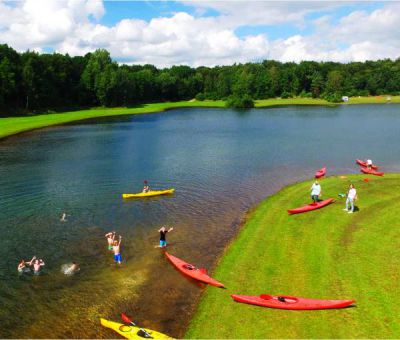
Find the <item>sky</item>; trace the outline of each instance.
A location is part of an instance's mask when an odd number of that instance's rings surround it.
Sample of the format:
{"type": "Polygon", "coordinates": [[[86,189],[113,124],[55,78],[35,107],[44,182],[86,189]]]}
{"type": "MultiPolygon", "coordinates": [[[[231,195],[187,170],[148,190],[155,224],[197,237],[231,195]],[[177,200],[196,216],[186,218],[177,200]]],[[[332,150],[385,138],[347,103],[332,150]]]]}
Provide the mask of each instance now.
{"type": "Polygon", "coordinates": [[[349,62],[389,58],[396,59],[400,57],[400,1],[240,1],[113,1],[91,0],[24,0],[16,1],[0,0],[0,44],[5,43],[19,51],[33,50],[43,53],[67,53],[73,56],[86,54],[100,48],[107,49],[116,62],[130,64],[152,64],[162,68],[177,65],[203,66],[230,65],[234,63],[257,62],[267,59],[298,62],[305,60],[349,62]]]}

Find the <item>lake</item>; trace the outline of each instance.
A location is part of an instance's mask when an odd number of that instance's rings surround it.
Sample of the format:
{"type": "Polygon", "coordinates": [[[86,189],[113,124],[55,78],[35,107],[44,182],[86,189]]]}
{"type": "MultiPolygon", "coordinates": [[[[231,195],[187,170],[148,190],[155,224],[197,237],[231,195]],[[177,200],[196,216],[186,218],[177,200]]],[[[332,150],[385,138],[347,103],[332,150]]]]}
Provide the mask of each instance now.
{"type": "MultiPolygon", "coordinates": [[[[101,119],[39,130],[12,137],[0,142],[0,300],[0,338],[103,338],[118,337],[113,332],[100,326],[99,317],[119,321],[120,312],[125,312],[141,325],[181,338],[204,287],[182,277],[167,261],[161,249],[155,248],[159,238],[158,230],[162,225],[173,226],[175,230],[168,235],[169,252],[197,266],[212,268],[250,209],[263,199],[291,182],[313,178],[316,169],[327,166],[328,174],[357,173],[356,158],[370,158],[388,172],[400,172],[400,104],[329,107],[286,107],[240,111],[220,109],[181,109],[155,114],[101,119]],[[123,200],[120,194],[140,191],[145,179],[153,189],[176,188],[174,195],[144,199],[123,200]],[[21,258],[29,260],[34,254],[46,262],[42,275],[17,274],[17,266],[21,258]],[[111,229],[122,235],[122,266],[115,265],[104,236],[111,229]],[[82,269],[73,276],[65,276],[61,270],[62,265],[77,261],[82,269]],[[59,221],[63,212],[67,213],[67,222],[59,221]]],[[[309,202],[309,192],[304,192],[304,201],[309,202]]],[[[282,207],[283,214],[290,207],[282,207]]]]}

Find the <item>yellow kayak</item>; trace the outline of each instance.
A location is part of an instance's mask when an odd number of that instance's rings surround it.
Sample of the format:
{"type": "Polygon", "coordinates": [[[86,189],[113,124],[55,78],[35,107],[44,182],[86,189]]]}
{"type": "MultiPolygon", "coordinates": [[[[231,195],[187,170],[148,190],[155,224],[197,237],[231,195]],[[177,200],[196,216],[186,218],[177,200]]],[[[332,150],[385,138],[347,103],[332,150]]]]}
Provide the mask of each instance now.
{"type": "MultiPolygon", "coordinates": [[[[118,333],[125,338],[130,339],[139,339],[148,338],[142,330],[138,327],[123,324],[115,322],[100,318],[101,324],[103,326],[111,329],[118,333]]],[[[153,339],[174,339],[166,335],[149,329],[143,328],[153,339]]]]}
{"type": "Polygon", "coordinates": [[[146,192],[137,193],[133,194],[122,194],[122,197],[125,198],[135,198],[150,197],[155,196],[168,194],[172,194],[175,190],[176,189],[168,189],[166,190],[157,190],[146,192]]]}

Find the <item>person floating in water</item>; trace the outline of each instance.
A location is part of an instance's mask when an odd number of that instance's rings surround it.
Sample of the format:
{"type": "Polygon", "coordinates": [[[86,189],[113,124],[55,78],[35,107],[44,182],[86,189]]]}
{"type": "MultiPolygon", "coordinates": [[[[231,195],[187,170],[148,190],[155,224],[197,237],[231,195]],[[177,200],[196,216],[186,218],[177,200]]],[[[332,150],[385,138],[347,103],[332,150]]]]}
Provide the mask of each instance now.
{"type": "Polygon", "coordinates": [[[167,233],[172,231],[173,229],[173,227],[172,227],[167,230],[165,226],[164,226],[159,229],[160,237],[160,242],[158,247],[163,248],[167,246],[166,237],[166,235],[167,233]]]}
{"type": "Polygon", "coordinates": [[[29,262],[22,259],[19,264],[17,268],[18,270],[18,272],[22,273],[26,272],[30,272],[30,268],[29,267],[31,266],[33,262],[36,258],[36,256],[32,256],[34,257],[29,262]]]}
{"type": "Polygon", "coordinates": [[[115,231],[111,231],[113,232],[110,232],[106,234],[105,235],[106,239],[107,237],[108,246],[108,250],[112,251],[113,249],[114,241],[116,232],[115,231]]]}
{"type": "Polygon", "coordinates": [[[322,189],[321,188],[320,183],[319,185],[318,181],[315,181],[311,188],[311,197],[313,201],[314,205],[315,204],[319,201],[319,197],[321,194],[322,189]]]}
{"type": "Polygon", "coordinates": [[[67,214],[65,213],[63,213],[61,218],[60,221],[62,222],[66,222],[67,221],[66,216],[67,218],[67,214]]]}
{"type": "Polygon", "coordinates": [[[72,262],[71,266],[69,266],[69,267],[65,269],[64,274],[69,275],[71,275],[77,272],[80,268],[79,269],[79,264],[75,263],[77,262],[72,262]]]}
{"type": "Polygon", "coordinates": [[[121,243],[122,239],[122,238],[121,234],[119,237],[119,241],[115,240],[113,245],[114,257],[114,261],[119,264],[121,264],[122,260],[122,258],[120,248],[121,243]]]}
{"type": "Polygon", "coordinates": [[[36,258],[33,263],[34,274],[37,275],[39,275],[41,270],[41,267],[45,266],[45,264],[43,260],[42,259],[38,259],[36,258]]]}
{"type": "Polygon", "coordinates": [[[150,190],[149,186],[148,185],[148,181],[146,180],[144,180],[144,186],[142,192],[145,193],[149,192],[150,190]]]}

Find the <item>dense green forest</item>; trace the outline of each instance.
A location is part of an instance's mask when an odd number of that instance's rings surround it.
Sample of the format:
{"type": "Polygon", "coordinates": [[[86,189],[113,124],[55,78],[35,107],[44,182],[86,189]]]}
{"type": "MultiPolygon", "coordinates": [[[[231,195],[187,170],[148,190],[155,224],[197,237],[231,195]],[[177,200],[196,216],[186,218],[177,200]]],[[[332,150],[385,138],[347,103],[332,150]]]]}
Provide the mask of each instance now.
{"type": "Polygon", "coordinates": [[[49,110],[62,110],[98,106],[128,106],[142,103],[183,100],[195,98],[199,100],[210,99],[225,99],[231,106],[252,106],[252,99],[262,99],[280,97],[285,98],[297,96],[304,97],[324,98],[330,101],[339,101],[342,95],[353,96],[361,95],[400,94],[400,58],[394,61],[388,59],[376,61],[356,62],[347,63],[304,61],[298,64],[290,62],[284,63],[268,60],[257,63],[236,64],[229,66],[204,67],[174,66],[170,68],[159,69],[152,65],[120,65],[113,61],[106,50],[100,49],[82,56],[73,57],[56,53],[52,54],[40,54],[30,51],[19,53],[4,43],[0,48],[0,113],[4,115],[18,115],[49,110]]]}

